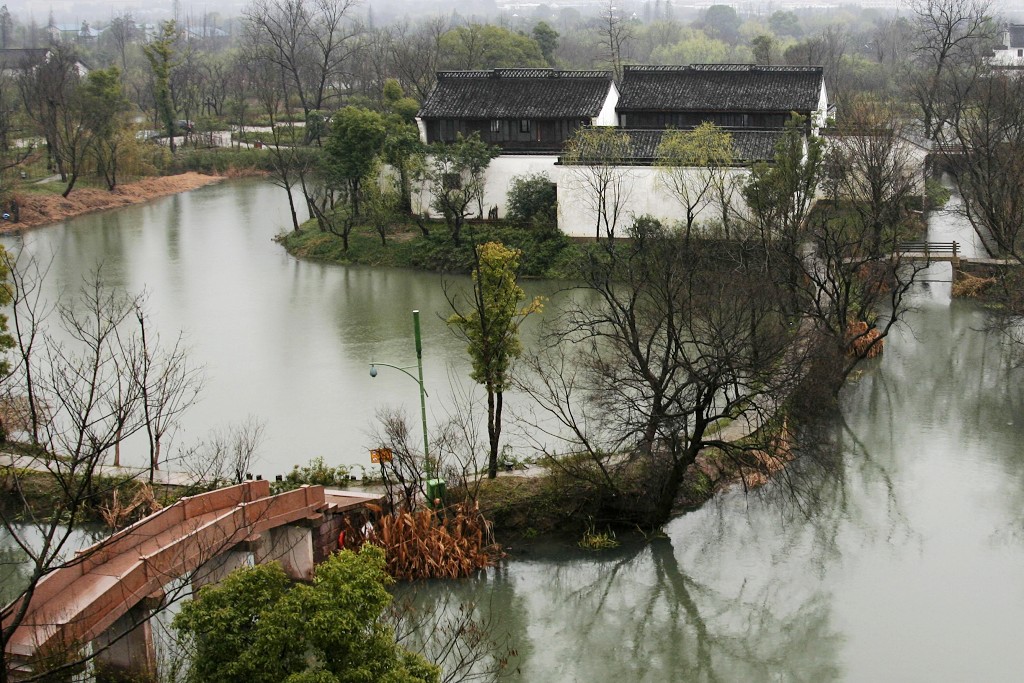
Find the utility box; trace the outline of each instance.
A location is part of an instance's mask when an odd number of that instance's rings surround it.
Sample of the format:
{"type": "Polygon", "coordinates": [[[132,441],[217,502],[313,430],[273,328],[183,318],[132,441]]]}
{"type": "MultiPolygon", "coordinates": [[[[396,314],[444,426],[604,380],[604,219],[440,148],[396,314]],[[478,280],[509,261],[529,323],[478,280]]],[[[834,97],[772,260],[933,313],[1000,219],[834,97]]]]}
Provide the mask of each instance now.
{"type": "Polygon", "coordinates": [[[446,492],[446,482],[442,479],[430,479],[426,481],[426,495],[428,507],[435,509],[439,507],[443,507],[443,502],[446,492]]]}

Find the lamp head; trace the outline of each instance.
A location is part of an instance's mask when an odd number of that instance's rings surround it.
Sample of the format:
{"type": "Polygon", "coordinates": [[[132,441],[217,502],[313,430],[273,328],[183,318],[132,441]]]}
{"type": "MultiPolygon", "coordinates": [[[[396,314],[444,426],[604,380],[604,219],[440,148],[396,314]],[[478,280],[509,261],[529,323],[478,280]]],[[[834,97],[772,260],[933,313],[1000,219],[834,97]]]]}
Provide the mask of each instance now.
{"type": "Polygon", "coordinates": [[[376,377],[378,373],[377,369],[376,369],[375,365],[371,364],[370,372],[370,376],[372,377],[376,377]]]}

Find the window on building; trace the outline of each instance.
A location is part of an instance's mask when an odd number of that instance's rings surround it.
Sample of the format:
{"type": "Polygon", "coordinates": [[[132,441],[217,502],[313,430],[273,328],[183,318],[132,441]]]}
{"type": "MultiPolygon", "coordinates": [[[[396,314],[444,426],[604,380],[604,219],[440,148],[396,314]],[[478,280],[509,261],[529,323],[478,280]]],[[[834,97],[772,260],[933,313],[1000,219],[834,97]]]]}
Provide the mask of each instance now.
{"type": "Polygon", "coordinates": [[[496,120],[491,120],[490,125],[490,130],[492,133],[496,133],[500,132],[501,128],[501,124],[500,120],[494,119],[496,120]]]}
{"type": "Polygon", "coordinates": [[[531,121],[527,119],[521,119],[519,127],[521,133],[529,133],[531,130],[531,121]]]}
{"type": "Polygon", "coordinates": [[[1017,52],[1017,56],[1020,57],[1024,57],[1024,49],[1018,49],[1017,52]]]}

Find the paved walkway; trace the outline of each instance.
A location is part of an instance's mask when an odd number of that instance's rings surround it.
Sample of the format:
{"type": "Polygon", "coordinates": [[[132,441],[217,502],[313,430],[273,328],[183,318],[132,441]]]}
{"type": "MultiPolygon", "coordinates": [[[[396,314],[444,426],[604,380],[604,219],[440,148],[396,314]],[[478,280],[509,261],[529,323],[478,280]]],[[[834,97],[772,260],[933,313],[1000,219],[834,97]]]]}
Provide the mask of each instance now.
{"type": "MultiPolygon", "coordinates": [[[[47,465],[47,461],[39,457],[16,454],[8,452],[0,452],[0,468],[15,468],[42,473],[50,473],[57,468],[47,465]]],[[[208,481],[188,473],[163,470],[155,470],[153,477],[153,484],[184,487],[208,483],[208,481]]],[[[97,476],[116,478],[126,477],[149,482],[149,469],[145,468],[107,465],[100,465],[94,470],[97,476]]]]}

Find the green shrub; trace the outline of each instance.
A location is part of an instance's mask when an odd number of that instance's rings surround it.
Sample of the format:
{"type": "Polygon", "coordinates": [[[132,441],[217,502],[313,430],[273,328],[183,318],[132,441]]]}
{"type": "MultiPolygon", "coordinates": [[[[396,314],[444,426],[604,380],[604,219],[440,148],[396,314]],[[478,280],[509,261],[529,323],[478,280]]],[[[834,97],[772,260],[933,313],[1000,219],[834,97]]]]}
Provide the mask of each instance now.
{"type": "Polygon", "coordinates": [[[201,173],[224,174],[232,170],[249,170],[265,172],[270,171],[272,158],[262,150],[246,149],[215,148],[213,149],[182,149],[167,161],[166,171],[173,173],[178,173],[192,171],[201,173]]]}
{"type": "Polygon", "coordinates": [[[937,180],[932,178],[927,178],[925,184],[925,191],[927,200],[928,208],[935,209],[940,209],[944,207],[951,197],[950,191],[937,180]]]}
{"type": "Polygon", "coordinates": [[[283,482],[274,484],[275,492],[291,490],[304,485],[320,485],[331,488],[346,485],[352,479],[350,468],[344,465],[333,467],[327,465],[322,457],[318,457],[311,460],[308,465],[301,467],[297,465],[285,476],[283,482]]]}
{"type": "Polygon", "coordinates": [[[526,228],[553,229],[557,224],[557,198],[556,187],[545,173],[513,176],[507,198],[507,218],[510,223],[518,227],[526,228]]]}

